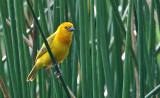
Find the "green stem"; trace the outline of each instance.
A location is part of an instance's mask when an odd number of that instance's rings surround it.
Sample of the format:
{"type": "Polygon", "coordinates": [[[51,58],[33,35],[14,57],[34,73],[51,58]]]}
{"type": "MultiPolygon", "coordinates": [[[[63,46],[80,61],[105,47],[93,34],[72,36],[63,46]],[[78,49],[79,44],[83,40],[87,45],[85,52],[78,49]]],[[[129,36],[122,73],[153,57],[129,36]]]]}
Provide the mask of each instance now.
{"type": "Polygon", "coordinates": [[[93,98],[98,98],[99,94],[98,96],[97,92],[100,93],[96,90],[98,89],[97,84],[97,74],[96,70],[97,72],[96,68],[97,70],[96,63],[96,53],[95,38],[95,28],[94,13],[94,0],[90,0],[90,5],[91,3],[90,10],[91,11],[90,14],[91,14],[90,17],[90,22],[91,26],[90,24],[91,28],[90,26],[91,31],[90,29],[91,33],[91,43],[92,41],[91,47],[92,51],[91,49],[92,64],[92,68],[91,66],[92,71],[92,75],[93,89],[93,98]]]}
{"type": "Polygon", "coordinates": [[[53,11],[54,9],[53,16],[53,31],[57,31],[56,30],[58,27],[60,21],[59,18],[60,20],[59,15],[59,8],[57,8],[59,5],[59,1],[61,0],[54,0],[54,4],[53,11]]]}
{"type": "Polygon", "coordinates": [[[72,81],[72,91],[76,98],[77,96],[77,80],[78,66],[78,60],[77,49],[75,39],[74,37],[73,48],[74,46],[73,51],[73,55],[72,56],[73,60],[72,64],[73,62],[72,66],[73,64],[73,68],[72,81]]]}
{"type": "Polygon", "coordinates": [[[20,6],[23,5],[23,2],[16,0],[15,1],[15,9],[16,23],[17,28],[18,40],[19,57],[20,59],[21,57],[20,62],[21,77],[22,86],[23,98],[28,98],[27,89],[26,74],[26,69],[24,65],[25,65],[24,54],[24,47],[23,47],[24,45],[22,37],[22,32],[25,31],[24,26],[23,28],[24,24],[23,22],[24,22],[22,18],[23,16],[22,17],[23,11],[22,13],[23,7],[20,6]],[[18,10],[20,9],[22,8],[22,10],[18,10]]]}
{"type": "Polygon", "coordinates": [[[19,58],[18,53],[18,46],[17,48],[18,44],[17,41],[18,43],[17,36],[16,27],[15,23],[16,25],[15,19],[14,2],[13,0],[9,0],[9,10],[10,8],[9,12],[11,21],[11,33],[12,37],[11,35],[12,39],[13,49],[14,61],[14,65],[15,71],[17,75],[16,76],[17,84],[19,88],[19,94],[21,98],[22,96],[22,92],[21,88],[22,90],[22,85],[21,81],[18,80],[21,80],[21,77],[19,73],[21,73],[20,70],[19,58]]]}
{"type": "Polygon", "coordinates": [[[44,9],[42,2],[42,0],[39,0],[38,4],[40,5],[38,5],[40,17],[41,19],[40,20],[42,25],[42,29],[45,33],[45,34],[48,38],[49,34],[47,24],[45,17],[45,14],[43,9],[44,9]]]}
{"type": "Polygon", "coordinates": [[[143,43],[144,47],[143,52],[144,50],[145,63],[148,77],[147,78],[148,82],[149,90],[152,90],[154,87],[154,77],[153,73],[154,75],[153,70],[154,72],[153,67],[156,66],[151,64],[153,64],[152,61],[154,60],[153,56],[155,44],[153,43],[155,43],[154,38],[155,34],[154,29],[154,24],[155,26],[154,21],[154,0],[152,0],[151,3],[151,11],[150,15],[149,30],[149,51],[147,51],[147,42],[146,44],[147,40],[144,36],[144,45],[143,43]]]}
{"type": "MultiPolygon", "coordinates": [[[[2,50],[1,45],[0,43],[0,76],[2,76],[2,79],[5,80],[4,73],[4,67],[1,57],[2,59],[2,53],[1,48],[2,50]]],[[[0,97],[3,97],[3,94],[1,89],[0,92],[0,97]]],[[[6,82],[4,82],[5,84],[6,86],[6,82]]],[[[0,40],[1,42],[1,37],[0,40]]]]}
{"type": "Polygon", "coordinates": [[[153,38],[155,34],[154,29],[154,25],[152,24],[156,24],[154,22],[154,8],[155,6],[154,1],[156,0],[152,0],[151,3],[151,7],[150,20],[149,33],[149,43],[150,41],[149,46],[149,51],[150,49],[149,53],[149,57],[151,57],[154,50],[153,45],[152,47],[154,40],[153,42],[153,38]],[[154,33],[153,34],[153,32],[154,32],[154,33]]]}
{"type": "MultiPolygon", "coordinates": [[[[90,55],[91,56],[90,46],[89,42],[90,36],[91,33],[89,33],[90,31],[90,22],[89,17],[88,4],[89,4],[91,3],[87,1],[89,0],[84,0],[83,5],[84,3],[84,18],[85,16],[84,21],[85,22],[83,28],[84,26],[85,32],[85,46],[86,56],[85,54],[86,60],[86,78],[88,82],[86,82],[87,84],[87,89],[91,89],[89,90],[88,91],[88,97],[91,98],[92,98],[92,91],[93,93],[92,86],[92,69],[91,71],[92,68],[91,59],[90,55]]],[[[92,14],[94,18],[94,13],[95,12],[92,12],[93,14],[92,14]]],[[[94,33],[96,32],[94,31],[93,31],[94,33]]],[[[96,61],[95,59],[94,63],[96,61]]],[[[96,65],[96,63],[93,64],[96,65]]],[[[96,77],[96,76],[97,75],[93,76],[96,77]]],[[[95,22],[94,20],[93,22],[95,22]]],[[[95,56],[94,58],[96,58],[95,56]]],[[[93,3],[94,5],[94,2],[93,3]]]]}
{"type": "MultiPolygon", "coordinates": [[[[109,50],[107,45],[106,42],[107,40],[105,39],[106,37],[105,33],[107,32],[106,27],[107,27],[106,25],[106,21],[102,21],[103,19],[106,20],[103,18],[102,20],[101,17],[102,16],[104,15],[105,17],[105,13],[103,11],[103,14],[101,10],[105,10],[106,9],[101,9],[100,5],[100,1],[98,0],[96,0],[97,18],[96,16],[97,30],[98,28],[100,29],[96,31],[99,31],[96,33],[100,35],[97,36],[100,36],[100,41],[99,39],[100,43],[101,49],[102,54],[101,52],[102,57],[104,72],[105,82],[107,86],[108,96],[110,98],[114,97],[113,96],[113,85],[112,81],[113,81],[110,68],[109,54],[109,50]]],[[[104,7],[104,6],[105,5],[101,6],[104,7]]],[[[103,3],[104,5],[104,2],[103,3]]]]}
{"type": "Polygon", "coordinates": [[[129,98],[130,93],[129,95],[130,89],[130,70],[128,69],[131,69],[131,64],[130,60],[131,62],[130,58],[130,54],[129,50],[130,52],[131,42],[131,18],[132,4],[132,0],[130,0],[129,3],[129,10],[127,22],[127,33],[126,40],[125,55],[124,69],[124,73],[123,88],[123,98],[129,98]]]}
{"type": "Polygon", "coordinates": [[[143,36],[144,38],[143,34],[144,36],[143,32],[144,34],[143,29],[143,17],[142,19],[143,15],[143,9],[142,11],[143,7],[142,0],[138,0],[137,4],[138,3],[137,9],[138,21],[138,44],[137,48],[138,54],[138,58],[139,72],[139,84],[140,94],[140,98],[144,98],[144,83],[145,85],[144,78],[144,70],[145,66],[144,68],[145,64],[144,66],[143,50],[143,42],[144,44],[143,39],[144,39],[143,36]]]}
{"type": "Polygon", "coordinates": [[[113,12],[116,18],[116,20],[120,29],[121,33],[125,39],[126,33],[126,31],[122,21],[119,14],[118,9],[116,6],[115,1],[114,0],[110,0],[111,5],[113,10],[113,12]]]}
{"type": "MultiPolygon", "coordinates": [[[[122,56],[122,43],[123,39],[122,39],[123,37],[119,31],[120,31],[120,29],[116,21],[116,18],[114,14],[112,18],[113,22],[113,29],[114,43],[115,47],[114,45],[115,49],[114,47],[115,54],[114,58],[115,58],[113,62],[115,63],[115,67],[116,71],[117,81],[115,87],[116,85],[116,91],[115,89],[116,93],[116,98],[121,98],[122,96],[123,81],[123,68],[121,56],[122,56]]],[[[112,67],[113,69],[115,68],[113,67],[112,67]]]]}
{"type": "MultiPolygon", "coordinates": [[[[78,26],[79,22],[77,21],[78,19],[76,21],[76,13],[75,14],[73,6],[70,5],[74,5],[73,4],[72,0],[67,0],[67,4],[70,6],[68,6],[70,11],[72,22],[73,23],[75,28],[76,28],[76,33],[72,36],[75,37],[76,41],[76,44],[78,53],[78,57],[80,60],[80,46],[79,33],[79,24],[78,26]]],[[[76,11],[78,14],[79,12],[78,13],[79,9],[79,8],[77,8],[76,11]]],[[[76,1],[79,2],[79,1],[80,0],[76,1]]]]}
{"type": "Polygon", "coordinates": [[[83,4],[84,0],[79,0],[79,5],[80,3],[79,10],[79,17],[80,31],[80,63],[81,67],[82,81],[82,98],[87,98],[87,90],[86,77],[86,73],[85,58],[86,58],[85,55],[85,32],[83,24],[84,26],[84,11],[83,6],[84,8],[83,4]]]}

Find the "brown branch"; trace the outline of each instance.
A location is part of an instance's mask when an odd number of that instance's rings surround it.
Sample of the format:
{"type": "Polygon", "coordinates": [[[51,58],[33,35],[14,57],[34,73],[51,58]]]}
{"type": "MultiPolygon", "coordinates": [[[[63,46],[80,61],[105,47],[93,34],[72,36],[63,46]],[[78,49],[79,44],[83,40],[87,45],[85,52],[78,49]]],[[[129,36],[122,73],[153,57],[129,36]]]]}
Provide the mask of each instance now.
{"type": "Polygon", "coordinates": [[[67,88],[70,94],[71,98],[76,98],[72,92],[67,85],[67,88]]]}
{"type": "Polygon", "coordinates": [[[0,86],[2,90],[4,97],[5,98],[10,98],[5,86],[3,81],[0,75],[0,86]]]}
{"type": "Polygon", "coordinates": [[[26,24],[27,28],[30,28],[28,15],[27,14],[25,6],[24,8],[24,12],[26,24]]]}
{"type": "Polygon", "coordinates": [[[33,49],[33,45],[23,34],[23,39],[28,45],[29,46],[33,49]]]}

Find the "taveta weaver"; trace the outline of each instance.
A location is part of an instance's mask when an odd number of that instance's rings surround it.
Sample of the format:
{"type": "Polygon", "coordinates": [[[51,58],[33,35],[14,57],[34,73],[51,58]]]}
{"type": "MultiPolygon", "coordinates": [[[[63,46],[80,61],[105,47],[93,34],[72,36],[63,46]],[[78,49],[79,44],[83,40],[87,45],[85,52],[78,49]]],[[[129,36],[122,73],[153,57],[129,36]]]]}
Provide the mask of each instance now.
{"type": "MultiPolygon", "coordinates": [[[[68,22],[65,22],[61,24],[58,28],[56,32],[51,35],[47,38],[47,41],[50,47],[55,59],[58,62],[56,63],[60,63],[65,59],[69,52],[69,50],[72,40],[73,31],[75,30],[72,23],[68,22]]],[[[43,44],[36,57],[35,64],[28,76],[27,79],[27,81],[33,81],[36,76],[36,74],[41,67],[44,66],[50,66],[52,63],[52,61],[50,57],[46,47],[44,43],[43,44]]]]}

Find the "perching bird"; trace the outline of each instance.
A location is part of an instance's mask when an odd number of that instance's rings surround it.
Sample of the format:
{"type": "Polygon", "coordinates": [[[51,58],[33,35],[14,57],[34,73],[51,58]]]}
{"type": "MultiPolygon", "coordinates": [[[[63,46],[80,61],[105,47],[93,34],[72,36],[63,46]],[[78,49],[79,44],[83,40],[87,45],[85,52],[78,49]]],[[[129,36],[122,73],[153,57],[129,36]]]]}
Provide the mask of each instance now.
{"type": "MultiPolygon", "coordinates": [[[[73,32],[75,29],[73,28],[73,24],[69,22],[65,22],[61,24],[58,28],[56,32],[47,38],[48,43],[54,56],[54,57],[58,64],[59,63],[60,63],[65,59],[69,52],[70,44],[71,46],[73,32]]],[[[36,57],[35,64],[27,78],[27,81],[33,81],[36,76],[36,74],[41,67],[44,66],[48,66],[52,64],[52,61],[50,57],[46,47],[44,43],[41,48],[36,57]]]]}

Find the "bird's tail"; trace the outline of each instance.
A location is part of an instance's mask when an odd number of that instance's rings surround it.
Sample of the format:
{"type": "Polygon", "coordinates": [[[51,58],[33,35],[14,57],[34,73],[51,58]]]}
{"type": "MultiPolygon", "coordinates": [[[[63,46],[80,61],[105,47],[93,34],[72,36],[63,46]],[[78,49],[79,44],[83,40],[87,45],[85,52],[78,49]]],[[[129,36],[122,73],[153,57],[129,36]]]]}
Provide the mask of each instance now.
{"type": "Polygon", "coordinates": [[[36,64],[32,69],[28,76],[26,80],[28,82],[29,81],[33,81],[34,80],[39,69],[40,69],[38,65],[37,67],[36,64]]]}

